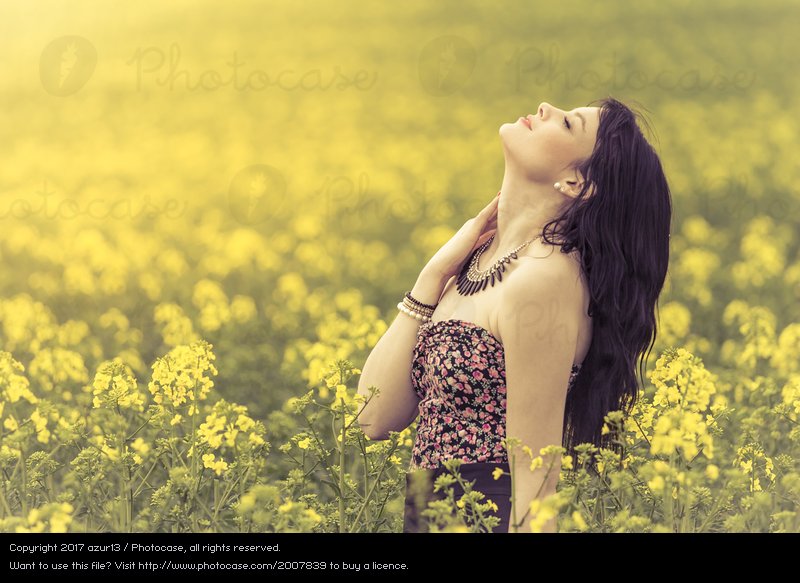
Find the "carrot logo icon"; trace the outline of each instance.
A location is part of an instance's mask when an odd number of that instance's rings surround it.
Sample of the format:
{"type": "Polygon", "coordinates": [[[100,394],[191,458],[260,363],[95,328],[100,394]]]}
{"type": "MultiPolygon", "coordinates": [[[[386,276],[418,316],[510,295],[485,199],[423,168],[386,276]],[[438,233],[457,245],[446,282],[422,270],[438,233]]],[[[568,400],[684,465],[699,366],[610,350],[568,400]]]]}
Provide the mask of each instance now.
{"type": "Polygon", "coordinates": [[[476,52],[472,45],[463,38],[451,35],[434,38],[424,46],[420,53],[418,65],[418,71],[421,85],[429,93],[435,95],[448,95],[465,86],[471,75],[476,62],[476,52]]]}
{"type": "Polygon", "coordinates": [[[254,225],[262,223],[270,218],[279,218],[287,203],[286,182],[282,172],[271,166],[261,164],[245,167],[234,176],[229,189],[229,206],[232,216],[240,223],[246,225],[254,225]]]}
{"type": "Polygon", "coordinates": [[[266,179],[263,173],[260,173],[251,180],[249,199],[249,204],[247,214],[248,220],[252,220],[253,214],[257,207],[264,197],[266,192],[266,179]]]}
{"type": "Polygon", "coordinates": [[[97,63],[97,52],[94,46],[87,39],[76,36],[64,36],[50,42],[41,53],[40,60],[40,77],[43,88],[50,94],[61,97],[73,94],[82,88],[89,80],[93,74],[97,63]]]}
{"type": "Polygon", "coordinates": [[[59,89],[63,89],[64,83],[74,68],[77,61],[77,47],[75,43],[70,43],[62,53],[59,84],[59,89]]]}

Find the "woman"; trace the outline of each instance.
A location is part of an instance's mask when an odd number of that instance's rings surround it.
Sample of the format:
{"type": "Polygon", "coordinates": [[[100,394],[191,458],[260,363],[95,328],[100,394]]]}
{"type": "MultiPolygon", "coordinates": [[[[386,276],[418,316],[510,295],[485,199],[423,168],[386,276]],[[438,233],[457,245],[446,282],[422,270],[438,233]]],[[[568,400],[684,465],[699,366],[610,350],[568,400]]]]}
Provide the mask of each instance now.
{"type": "MultiPolygon", "coordinates": [[[[526,445],[535,456],[543,446],[561,444],[575,460],[574,446],[586,442],[617,449],[601,431],[606,413],[616,409],[629,412],[639,392],[634,362],[639,358],[639,375],[656,338],[656,304],[668,270],[671,194],[658,157],[636,124],[637,113],[610,96],[595,106],[579,107],[568,112],[543,102],[536,113],[502,125],[499,131],[505,156],[505,171],[500,192],[432,257],[399,307],[400,313],[369,355],[359,381],[359,393],[367,397],[373,384],[380,390],[367,404],[358,420],[369,439],[387,439],[390,431],[401,431],[420,416],[407,481],[404,533],[425,530],[419,511],[434,497],[431,484],[447,459],[461,459],[460,473],[496,504],[500,523],[493,532],[530,532],[529,518],[522,520],[533,499],[554,493],[559,479],[560,457],[545,479],[544,467],[532,472],[526,445]],[[513,450],[515,501],[512,515],[509,455],[502,440],[507,436],[521,440],[513,450]]],[[[555,518],[544,529],[555,532],[555,518]]]]}

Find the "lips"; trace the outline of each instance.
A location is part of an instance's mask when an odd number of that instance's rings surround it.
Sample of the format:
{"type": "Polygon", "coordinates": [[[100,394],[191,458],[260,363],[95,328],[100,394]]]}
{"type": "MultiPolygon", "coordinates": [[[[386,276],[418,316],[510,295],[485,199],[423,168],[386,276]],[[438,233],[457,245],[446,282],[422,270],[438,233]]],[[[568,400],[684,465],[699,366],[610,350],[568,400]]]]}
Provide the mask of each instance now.
{"type": "Polygon", "coordinates": [[[530,119],[523,117],[521,117],[520,120],[525,125],[531,130],[532,130],[532,125],[530,119]]]}

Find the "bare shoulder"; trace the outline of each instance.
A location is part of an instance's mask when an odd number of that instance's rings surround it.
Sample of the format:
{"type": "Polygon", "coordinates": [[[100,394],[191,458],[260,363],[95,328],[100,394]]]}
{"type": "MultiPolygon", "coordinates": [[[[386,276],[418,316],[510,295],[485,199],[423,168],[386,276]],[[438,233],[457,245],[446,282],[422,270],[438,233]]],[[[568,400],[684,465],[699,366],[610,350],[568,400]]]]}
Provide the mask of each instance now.
{"type": "Polygon", "coordinates": [[[578,291],[580,285],[581,267],[577,251],[567,254],[554,249],[552,253],[541,257],[523,256],[519,258],[519,263],[515,269],[509,283],[507,291],[511,294],[526,294],[534,290],[541,292],[547,292],[550,287],[555,285],[556,289],[550,291],[557,294],[562,294],[568,291],[578,291]]]}
{"type": "Polygon", "coordinates": [[[498,312],[498,329],[502,340],[504,335],[512,331],[519,331],[523,322],[564,322],[578,317],[583,300],[580,275],[581,269],[574,257],[557,251],[545,257],[520,257],[519,261],[503,286],[503,292],[498,312]]]}

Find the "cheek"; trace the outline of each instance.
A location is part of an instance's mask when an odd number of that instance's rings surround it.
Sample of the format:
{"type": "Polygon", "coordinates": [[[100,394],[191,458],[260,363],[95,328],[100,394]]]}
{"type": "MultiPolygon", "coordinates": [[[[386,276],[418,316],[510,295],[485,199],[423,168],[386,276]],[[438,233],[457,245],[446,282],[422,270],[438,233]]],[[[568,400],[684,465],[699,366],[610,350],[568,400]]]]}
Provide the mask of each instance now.
{"type": "Polygon", "coordinates": [[[541,131],[538,135],[532,136],[528,144],[529,149],[536,158],[541,161],[549,164],[558,163],[565,158],[569,156],[571,145],[561,136],[551,131],[541,131]]]}

